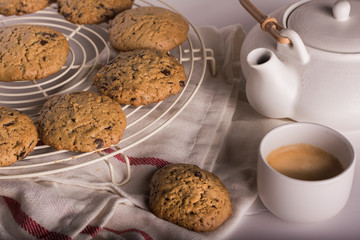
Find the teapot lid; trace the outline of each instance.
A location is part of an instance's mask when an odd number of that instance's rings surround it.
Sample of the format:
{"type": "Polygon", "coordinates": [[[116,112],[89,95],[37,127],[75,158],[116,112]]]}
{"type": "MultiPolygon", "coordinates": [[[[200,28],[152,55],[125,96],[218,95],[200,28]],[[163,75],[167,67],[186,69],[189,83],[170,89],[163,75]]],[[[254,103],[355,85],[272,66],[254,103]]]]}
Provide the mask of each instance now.
{"type": "Polygon", "coordinates": [[[317,0],[315,1],[307,1],[295,8],[289,15],[286,20],[286,24],[288,28],[292,29],[298,33],[305,44],[308,46],[326,51],[342,53],[360,53],[360,30],[359,26],[360,22],[360,1],[328,0],[317,0]]]}

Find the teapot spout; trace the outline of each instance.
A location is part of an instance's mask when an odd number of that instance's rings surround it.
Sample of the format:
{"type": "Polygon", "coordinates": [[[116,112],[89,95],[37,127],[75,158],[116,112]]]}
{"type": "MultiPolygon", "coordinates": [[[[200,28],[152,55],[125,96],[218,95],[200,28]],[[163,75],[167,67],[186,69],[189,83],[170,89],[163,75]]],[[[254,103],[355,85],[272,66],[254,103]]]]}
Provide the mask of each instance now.
{"type": "Polygon", "coordinates": [[[247,77],[246,88],[247,97],[251,106],[258,112],[266,117],[275,118],[292,118],[298,90],[298,78],[294,69],[285,65],[275,54],[273,51],[265,48],[257,48],[250,52],[247,57],[247,62],[251,68],[251,69],[247,77]]]}

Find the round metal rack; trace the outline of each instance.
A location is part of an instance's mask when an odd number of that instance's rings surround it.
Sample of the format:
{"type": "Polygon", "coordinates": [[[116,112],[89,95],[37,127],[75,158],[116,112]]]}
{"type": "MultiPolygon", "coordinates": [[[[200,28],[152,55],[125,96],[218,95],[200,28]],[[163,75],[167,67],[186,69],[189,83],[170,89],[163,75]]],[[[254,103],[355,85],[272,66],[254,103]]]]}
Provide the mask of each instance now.
{"type": "MultiPolygon", "coordinates": [[[[171,54],[176,57],[185,68],[187,79],[186,85],[180,93],[169,97],[161,102],[135,108],[128,105],[122,106],[127,118],[127,126],[121,141],[116,145],[110,148],[88,153],[81,153],[55,149],[49,146],[38,144],[30,155],[10,166],[0,168],[0,179],[13,179],[34,177],[63,172],[82,167],[104,160],[109,165],[109,171],[112,182],[119,185],[126,183],[130,177],[130,163],[124,152],[158,133],[184,110],[191,101],[200,87],[205,75],[207,63],[209,61],[211,73],[215,75],[215,61],[212,49],[206,49],[200,34],[194,26],[188,21],[190,26],[190,34],[186,41],[180,46],[172,50],[171,54]],[[123,181],[117,184],[114,179],[114,171],[111,163],[108,158],[120,154],[125,158],[127,170],[127,178],[123,181]]],[[[75,91],[97,91],[93,86],[92,78],[101,67],[118,54],[110,47],[108,34],[107,24],[93,25],[76,25],[66,21],[57,11],[55,3],[45,9],[36,13],[20,16],[0,17],[0,27],[18,24],[32,24],[48,26],[62,32],[69,42],[70,50],[66,64],[59,72],[43,79],[34,81],[0,82],[0,105],[7,106],[22,111],[36,121],[40,109],[49,96],[56,94],[63,94],[75,91]]],[[[150,1],[137,0],[133,7],[154,5],[167,8],[179,12],[163,1],[159,0],[150,1]]]]}

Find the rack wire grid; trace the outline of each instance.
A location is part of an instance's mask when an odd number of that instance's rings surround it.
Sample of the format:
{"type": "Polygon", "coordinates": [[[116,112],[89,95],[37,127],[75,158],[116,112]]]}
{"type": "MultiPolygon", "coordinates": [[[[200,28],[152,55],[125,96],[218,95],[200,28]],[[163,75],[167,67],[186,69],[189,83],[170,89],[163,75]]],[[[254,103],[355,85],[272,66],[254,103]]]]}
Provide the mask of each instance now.
{"type": "MultiPolygon", "coordinates": [[[[203,40],[197,29],[187,20],[190,27],[189,37],[182,45],[172,50],[171,54],[176,57],[185,69],[187,80],[186,85],[180,93],[169,97],[161,102],[135,108],[129,105],[122,106],[127,118],[127,126],[120,142],[110,148],[92,152],[84,153],[62,150],[58,150],[46,145],[38,145],[31,154],[24,159],[17,162],[10,166],[0,167],[0,179],[14,179],[34,177],[63,172],[86,166],[103,160],[108,164],[111,181],[115,184],[120,185],[124,184],[130,179],[130,163],[124,152],[158,133],[184,110],[192,100],[202,83],[207,69],[207,62],[210,63],[211,74],[215,75],[215,62],[213,49],[206,49],[203,40]],[[108,158],[120,153],[126,160],[127,177],[119,183],[115,183],[114,170],[108,158]]],[[[60,71],[46,78],[34,81],[0,82],[0,105],[7,106],[21,111],[29,116],[35,121],[42,106],[49,96],[56,94],[63,94],[75,91],[92,91],[94,87],[91,79],[101,67],[119,53],[110,46],[107,27],[107,23],[96,25],[78,25],[68,22],[58,13],[56,3],[42,10],[32,14],[6,17],[0,15],[0,27],[18,24],[31,24],[47,26],[62,32],[69,42],[70,50],[67,61],[60,71]]],[[[147,1],[143,0],[137,0],[132,7],[151,6],[160,6],[179,13],[177,10],[162,0],[147,1]]]]}

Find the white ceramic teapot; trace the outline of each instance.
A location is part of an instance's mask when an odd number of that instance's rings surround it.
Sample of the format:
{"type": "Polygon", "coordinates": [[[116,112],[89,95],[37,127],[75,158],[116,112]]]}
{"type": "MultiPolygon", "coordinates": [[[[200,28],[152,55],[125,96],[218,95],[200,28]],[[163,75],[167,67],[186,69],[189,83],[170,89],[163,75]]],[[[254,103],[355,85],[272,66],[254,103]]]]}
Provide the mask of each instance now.
{"type": "Polygon", "coordinates": [[[297,121],[316,122],[343,131],[349,131],[360,130],[360,1],[312,0],[304,0],[278,10],[271,14],[272,18],[263,15],[247,0],[240,0],[244,7],[261,23],[262,27],[256,26],[249,32],[243,43],[241,53],[241,65],[246,81],[246,91],[249,102],[254,109],[265,116],[273,118],[290,118],[297,121]],[[278,25],[275,19],[282,20],[278,25]],[[269,30],[271,34],[261,30],[269,30]]]}

